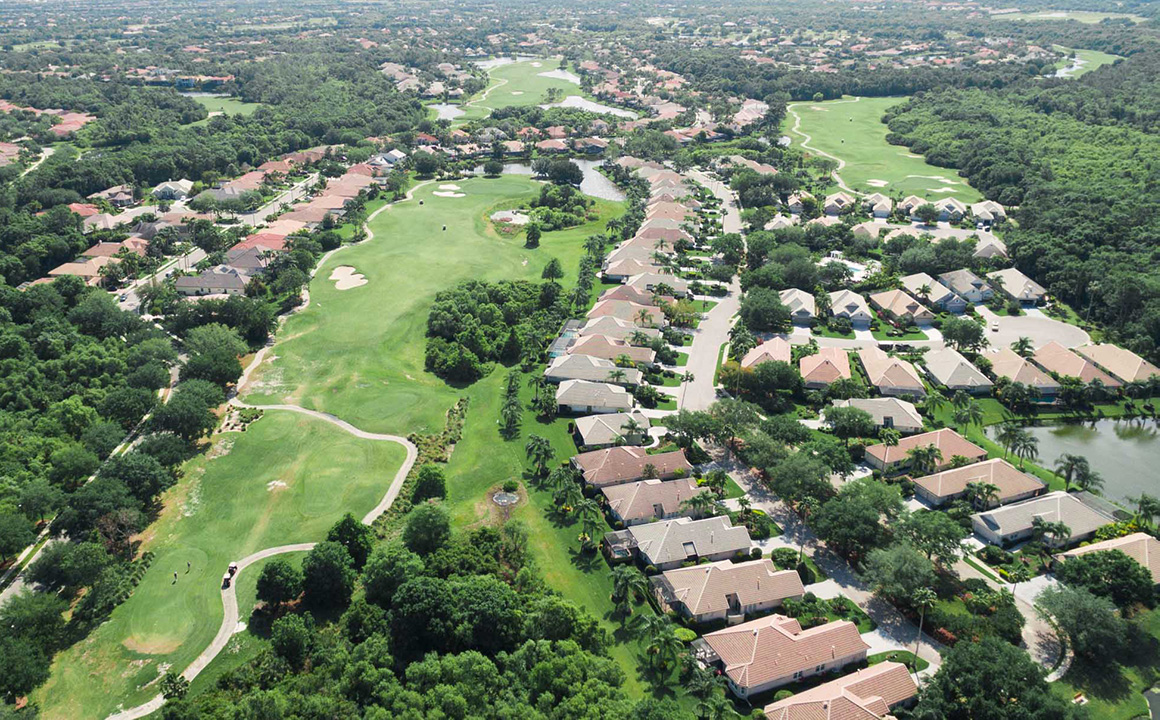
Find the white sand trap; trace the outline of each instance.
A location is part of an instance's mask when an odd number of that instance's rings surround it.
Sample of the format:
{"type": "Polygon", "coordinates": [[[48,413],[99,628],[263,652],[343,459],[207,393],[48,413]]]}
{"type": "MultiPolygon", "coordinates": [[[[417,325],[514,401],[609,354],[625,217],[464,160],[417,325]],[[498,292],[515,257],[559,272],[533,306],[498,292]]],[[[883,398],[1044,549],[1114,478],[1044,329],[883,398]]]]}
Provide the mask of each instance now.
{"type": "Polygon", "coordinates": [[[542,63],[538,61],[535,61],[531,63],[532,67],[533,67],[537,68],[542,67],[542,63]]]}
{"type": "Polygon", "coordinates": [[[870,179],[866,181],[866,184],[872,187],[884,187],[890,184],[888,181],[877,179],[870,179]]]}
{"type": "Polygon", "coordinates": [[[918,159],[922,159],[923,157],[922,155],[910,153],[904,153],[900,153],[901,156],[911,158],[918,159]]]}
{"type": "Polygon", "coordinates": [[[462,190],[460,186],[453,184],[442,184],[438,186],[439,190],[451,191],[455,191],[462,190]]]}
{"type": "Polygon", "coordinates": [[[556,69],[554,70],[538,73],[538,76],[569,82],[578,85],[581,83],[580,77],[568,71],[561,69],[556,69]]]}
{"type": "Polygon", "coordinates": [[[267,483],[267,489],[272,492],[286,488],[287,484],[284,482],[275,480],[267,483]]]}
{"type": "Polygon", "coordinates": [[[930,190],[931,192],[942,193],[951,193],[956,192],[956,189],[951,187],[941,187],[939,188],[934,188],[930,190]]]}
{"type": "Polygon", "coordinates": [[[438,197],[449,198],[457,198],[466,197],[465,193],[450,191],[435,191],[431,194],[438,197]]]}
{"type": "Polygon", "coordinates": [[[490,215],[490,219],[494,222],[501,223],[505,223],[513,225],[526,225],[530,220],[529,216],[521,212],[506,210],[508,211],[498,211],[490,215]]]}
{"type": "Polygon", "coordinates": [[[811,111],[822,112],[827,112],[830,111],[826,108],[825,108],[818,106],[810,106],[811,111]]]}
{"type": "Polygon", "coordinates": [[[338,266],[332,272],[329,279],[335,282],[335,286],[337,290],[347,290],[367,284],[365,276],[356,272],[354,267],[348,266],[338,266]]]}
{"type": "Polygon", "coordinates": [[[524,92],[522,91],[512,91],[510,94],[514,96],[520,96],[524,94],[524,92]]]}

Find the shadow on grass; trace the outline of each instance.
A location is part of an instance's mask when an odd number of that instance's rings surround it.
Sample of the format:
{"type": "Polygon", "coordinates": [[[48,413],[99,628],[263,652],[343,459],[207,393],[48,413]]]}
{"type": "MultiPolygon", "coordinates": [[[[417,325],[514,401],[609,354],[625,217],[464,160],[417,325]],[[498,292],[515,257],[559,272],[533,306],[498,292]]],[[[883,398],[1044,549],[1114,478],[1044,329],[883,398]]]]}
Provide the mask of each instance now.
{"type": "Polygon", "coordinates": [[[1108,662],[1094,664],[1089,661],[1076,658],[1066,676],[1067,682],[1086,691],[1090,696],[1111,704],[1118,704],[1127,701],[1133,693],[1132,681],[1125,674],[1122,666],[1118,663],[1108,662]]]}
{"type": "Polygon", "coordinates": [[[585,573],[591,573],[607,567],[601,554],[590,550],[583,550],[577,547],[573,547],[568,550],[571,560],[573,566],[585,573]]]}

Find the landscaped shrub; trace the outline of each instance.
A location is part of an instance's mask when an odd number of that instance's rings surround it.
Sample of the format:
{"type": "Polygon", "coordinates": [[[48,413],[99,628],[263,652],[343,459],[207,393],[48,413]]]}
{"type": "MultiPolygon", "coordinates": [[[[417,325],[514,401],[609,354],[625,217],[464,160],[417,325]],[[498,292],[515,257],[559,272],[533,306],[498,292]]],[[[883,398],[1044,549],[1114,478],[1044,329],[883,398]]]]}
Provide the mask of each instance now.
{"type": "Polygon", "coordinates": [[[696,632],[688,628],[683,627],[679,627],[674,630],[674,633],[679,640],[686,643],[694,641],[697,637],[696,632]]]}
{"type": "Polygon", "coordinates": [[[1009,552],[997,546],[991,545],[987,545],[977,553],[980,558],[989,565],[995,566],[1008,565],[1013,559],[1013,555],[1009,552]]]}

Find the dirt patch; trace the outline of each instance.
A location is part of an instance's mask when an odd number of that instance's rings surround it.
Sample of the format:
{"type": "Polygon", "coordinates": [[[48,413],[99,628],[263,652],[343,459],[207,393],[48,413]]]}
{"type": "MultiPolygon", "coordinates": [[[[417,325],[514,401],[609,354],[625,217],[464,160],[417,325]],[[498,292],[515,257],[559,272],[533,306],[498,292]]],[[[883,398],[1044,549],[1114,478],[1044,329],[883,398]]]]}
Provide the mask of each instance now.
{"type": "Polygon", "coordinates": [[[123,645],[131,651],[148,655],[164,655],[172,653],[181,647],[182,642],[176,638],[157,636],[145,637],[134,635],[123,641],[123,645]]]}
{"type": "Polygon", "coordinates": [[[336,289],[341,291],[350,289],[364,285],[368,282],[364,275],[360,274],[352,266],[338,266],[332,272],[328,279],[334,281],[336,289]]]}
{"type": "Polygon", "coordinates": [[[215,442],[206,454],[207,459],[211,460],[228,455],[234,445],[234,438],[230,437],[224,437],[215,442]]]}
{"type": "Polygon", "coordinates": [[[520,96],[524,94],[524,92],[522,91],[511,91],[510,95],[516,96],[520,96]]]}

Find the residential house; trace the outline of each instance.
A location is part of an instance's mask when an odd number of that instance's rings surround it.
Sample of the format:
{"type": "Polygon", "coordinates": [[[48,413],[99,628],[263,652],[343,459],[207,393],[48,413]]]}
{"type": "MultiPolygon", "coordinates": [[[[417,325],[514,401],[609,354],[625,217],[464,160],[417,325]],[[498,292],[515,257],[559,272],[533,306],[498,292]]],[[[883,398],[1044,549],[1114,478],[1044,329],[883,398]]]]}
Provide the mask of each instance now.
{"type": "Polygon", "coordinates": [[[579,331],[579,336],[596,335],[603,335],[615,339],[633,343],[638,334],[647,342],[660,338],[662,333],[655,328],[637,326],[634,322],[610,316],[604,316],[588,320],[579,331]]]}
{"type": "Polygon", "coordinates": [[[642,288],[631,287],[627,285],[621,285],[605,290],[599,295],[598,300],[603,301],[611,300],[626,301],[642,305],[661,305],[674,300],[671,296],[657,295],[642,288]]]}
{"type": "Polygon", "coordinates": [[[875,218],[888,218],[893,210],[894,204],[891,198],[881,193],[873,193],[862,198],[862,207],[875,218]]]}
{"type": "Polygon", "coordinates": [[[936,281],[926,273],[917,273],[901,278],[901,283],[910,295],[945,311],[958,314],[965,311],[967,302],[944,285],[936,281]]]}
{"type": "Polygon", "coordinates": [[[923,419],[913,403],[894,397],[881,397],[877,398],[854,398],[843,400],[834,400],[833,405],[837,407],[851,407],[864,411],[871,415],[877,429],[887,428],[896,430],[903,435],[911,434],[923,431],[923,419]]]}
{"type": "Polygon", "coordinates": [[[593,137],[587,137],[574,140],[573,147],[579,152],[587,154],[598,154],[604,151],[609,145],[608,141],[601,138],[593,137]]]}
{"type": "Polygon", "coordinates": [[[55,278],[68,275],[81,278],[87,285],[94,286],[99,285],[102,280],[101,269],[108,264],[119,262],[116,258],[102,256],[88,259],[81,262],[72,262],[64,263],[48,272],[48,278],[55,278]]]}
{"type": "Polygon", "coordinates": [[[194,183],[190,180],[184,179],[175,181],[171,180],[160,184],[153,189],[152,195],[155,199],[167,201],[184,200],[190,195],[194,183]]]}
{"type": "Polygon", "coordinates": [[[675,297],[685,297],[688,293],[688,281],[671,274],[651,272],[646,272],[630,277],[625,284],[630,287],[643,289],[651,293],[662,285],[668,288],[675,297]]]}
{"type": "Polygon", "coordinates": [[[989,200],[984,200],[973,204],[970,207],[970,215],[977,221],[989,227],[993,223],[1006,218],[1007,216],[1004,207],[996,202],[989,200]]]}
{"type": "Polygon", "coordinates": [[[1039,401],[1046,402],[1053,402],[1060,390],[1060,385],[1048,374],[1035,365],[1030,359],[1023,357],[1008,348],[1001,348],[996,353],[986,355],[992,366],[992,372],[998,378],[1005,378],[1013,383],[1019,383],[1036,392],[1039,401]]]}
{"type": "Polygon", "coordinates": [[[848,289],[844,289],[829,293],[831,303],[830,314],[836,317],[848,318],[855,328],[863,329],[868,328],[873,316],[871,311],[865,300],[860,294],[848,289]]]}
{"type": "Polygon", "coordinates": [[[1039,305],[1045,298],[1047,293],[1044,288],[1016,268],[1012,267],[990,273],[986,276],[994,282],[990,283],[996,287],[1009,298],[1025,305],[1039,305]]]}
{"type": "Polygon", "coordinates": [[[812,293],[794,288],[781,290],[779,294],[782,303],[789,310],[793,323],[799,325],[809,325],[816,315],[815,299],[812,293]]]}
{"type": "Polygon", "coordinates": [[[544,379],[551,383],[558,384],[568,380],[581,380],[618,385],[635,386],[640,384],[643,376],[640,370],[633,368],[620,368],[611,360],[589,355],[566,353],[553,359],[544,372],[544,379]]]}
{"type": "Polygon", "coordinates": [[[608,383],[587,381],[578,380],[566,380],[560,383],[556,391],[556,399],[561,411],[581,415],[601,413],[617,413],[631,410],[634,406],[633,396],[622,387],[608,383]]]}
{"type": "Polygon", "coordinates": [[[110,230],[115,228],[123,221],[117,216],[104,213],[100,213],[83,218],[82,223],[82,231],[86,234],[95,230],[110,230]]]}
{"type": "Polygon", "coordinates": [[[834,621],[804,630],[796,619],[775,614],[708,634],[703,637],[706,660],[724,673],[730,690],[738,697],[745,698],[772,690],[818,674],[835,671],[864,660],[870,647],[861,637],[855,623],[848,621],[834,621]]]}
{"type": "Polygon", "coordinates": [[[910,464],[909,452],[914,448],[932,446],[937,447],[941,454],[941,459],[935,468],[936,472],[948,467],[955,456],[961,456],[971,463],[982,461],[987,458],[987,451],[968,441],[953,430],[944,428],[934,431],[902,438],[896,445],[877,444],[869,446],[865,449],[865,460],[871,467],[887,473],[893,473],[903,469],[910,464]]]}
{"type": "Polygon", "coordinates": [[[931,475],[914,479],[916,495],[934,507],[945,505],[967,494],[968,485],[974,483],[994,485],[996,489],[996,497],[988,503],[988,507],[1000,506],[1038,496],[1046,491],[1046,487],[1042,481],[1018,469],[1003,459],[995,458],[962,467],[945,470],[931,475]]]}
{"type": "Polygon", "coordinates": [[[187,296],[224,295],[242,295],[250,278],[238,269],[222,265],[208,269],[196,275],[178,277],[175,281],[175,288],[178,293],[187,296]]]}
{"type": "Polygon", "coordinates": [[[1065,561],[1071,558],[1090,553],[1116,550],[1122,552],[1148,570],[1153,580],[1153,584],[1160,586],[1160,541],[1145,532],[1136,532],[1131,534],[1117,538],[1093,543],[1068,551],[1056,557],[1060,560],[1065,561]]]}
{"type": "Polygon", "coordinates": [[[1086,383],[1098,381],[1107,387],[1114,389],[1120,387],[1121,383],[1113,378],[1102,370],[1093,362],[1075,353],[1053,340],[1036,350],[1032,356],[1032,360],[1039,366],[1058,377],[1075,377],[1086,383]]]}
{"type": "Polygon", "coordinates": [[[894,717],[888,713],[895,707],[907,705],[917,697],[918,687],[907,666],[897,662],[888,661],[873,665],[795,694],[766,706],[763,711],[767,720],[887,720],[894,717]]]}
{"type": "Polygon", "coordinates": [[[127,184],[123,184],[109,188],[105,190],[94,193],[87,197],[92,200],[103,199],[107,201],[114,207],[121,208],[130,206],[135,203],[133,187],[127,184]]]}
{"type": "Polygon", "coordinates": [[[791,360],[791,349],[789,341],[780,335],[774,337],[753,348],[742,358],[741,367],[746,368],[752,368],[765,362],[780,361],[788,364],[791,360]]]}
{"type": "Polygon", "coordinates": [[[728,560],[668,570],[652,579],[654,591],[663,608],[670,608],[693,623],[702,623],[716,621],[742,621],[745,617],[764,613],[779,607],[788,599],[801,599],[805,591],[798,573],[794,570],[779,571],[770,559],[764,558],[736,564],[728,560]]]}
{"type": "Polygon", "coordinates": [[[691,476],[693,467],[686,458],[683,450],[679,450],[651,455],[643,448],[618,446],[610,448],[581,453],[571,458],[572,465],[583,474],[584,481],[596,488],[648,479],[645,475],[651,474],[650,465],[655,474],[655,478],[664,480],[691,476]]]}
{"type": "Polygon", "coordinates": [[[877,347],[864,347],[858,351],[857,355],[870,383],[883,395],[921,397],[925,395],[925,388],[918,373],[912,364],[902,359],[890,356],[877,347]]]}
{"type": "Polygon", "coordinates": [[[898,205],[898,208],[907,214],[913,216],[914,212],[917,208],[929,203],[929,201],[914,195],[905,197],[898,205]]]}
{"type": "Polygon", "coordinates": [[[733,527],[727,515],[701,519],[680,518],[633,526],[621,531],[605,534],[604,542],[611,558],[617,560],[636,556],[642,565],[654,567],[662,571],[678,567],[687,562],[706,558],[712,561],[727,560],[742,552],[748,553],[752,542],[745,526],[733,527]]]}
{"type": "Polygon", "coordinates": [[[802,213],[804,208],[804,201],[807,199],[813,200],[812,194],[803,191],[789,196],[787,200],[787,208],[791,214],[797,215],[802,213]]]}
{"type": "Polygon", "coordinates": [[[553,154],[566,153],[569,149],[568,145],[563,140],[550,138],[534,143],[539,152],[553,154]]]}
{"type": "Polygon", "coordinates": [[[574,424],[578,446],[587,450],[598,449],[619,445],[641,445],[648,439],[649,419],[637,410],[629,413],[599,414],[577,418],[574,424]],[[630,431],[633,422],[640,429],[630,431]]]}
{"type": "Polygon", "coordinates": [[[227,251],[224,264],[238,270],[251,277],[263,273],[276,252],[260,247],[249,247],[251,248],[231,249],[227,251]]]}
{"type": "Polygon", "coordinates": [[[695,496],[712,490],[698,485],[692,478],[681,478],[667,481],[652,479],[601,488],[601,492],[606,497],[606,507],[614,520],[623,523],[625,527],[667,520],[679,517],[697,517],[696,512],[687,506],[686,501],[695,496]]]}
{"type": "Polygon", "coordinates": [[[934,383],[942,386],[953,392],[962,391],[975,395],[989,394],[993,386],[993,382],[956,350],[948,346],[941,349],[928,351],[922,359],[928,376],[934,383]]]}
{"type": "Polygon", "coordinates": [[[938,278],[939,282],[969,303],[984,303],[991,299],[994,293],[992,288],[983,280],[968,269],[962,269],[941,274],[938,278]]]}
{"type": "Polygon", "coordinates": [[[834,382],[843,379],[851,379],[852,375],[847,351],[843,348],[829,347],[823,347],[815,354],[802,357],[799,363],[799,371],[807,389],[824,389],[834,382]]]}
{"type": "Polygon", "coordinates": [[[626,301],[611,300],[597,302],[587,314],[589,320],[606,316],[647,326],[659,327],[663,325],[665,320],[663,312],[659,307],[642,305],[626,301]]]}
{"type": "Polygon", "coordinates": [[[869,295],[870,303],[898,322],[903,324],[911,322],[921,326],[929,325],[936,315],[917,300],[902,290],[893,289],[869,295]]]}
{"type": "Polygon", "coordinates": [[[943,222],[957,222],[963,218],[967,212],[967,207],[960,201],[952,197],[947,197],[935,201],[934,205],[940,211],[939,220],[943,222]]]}
{"type": "Polygon", "coordinates": [[[851,228],[851,233],[855,238],[871,240],[877,240],[879,233],[885,226],[881,224],[870,221],[866,221],[858,224],[851,228]]]}
{"type": "Polygon", "coordinates": [[[977,242],[973,253],[973,257],[982,259],[999,258],[1008,258],[1007,246],[995,236],[989,233],[981,233],[977,242]]]}
{"type": "Polygon", "coordinates": [[[1151,377],[1160,375],[1160,369],[1131,351],[1109,344],[1095,344],[1076,347],[1075,352],[1095,364],[1121,383],[1142,382],[1147,382],[1151,377]]]}
{"type": "Polygon", "coordinates": [[[574,355],[587,355],[612,361],[616,361],[621,358],[626,358],[637,365],[650,366],[656,363],[656,351],[648,347],[630,345],[629,343],[598,335],[589,335],[580,338],[568,348],[567,353],[574,355]]]}
{"type": "Polygon", "coordinates": [[[855,205],[855,200],[848,194],[844,192],[837,192],[826,197],[823,206],[825,214],[835,216],[840,214],[855,205]]]}
{"type": "Polygon", "coordinates": [[[1051,547],[1068,547],[1093,537],[1097,530],[1116,521],[1113,514],[1106,509],[1105,505],[1086,493],[1073,494],[1061,491],[1057,491],[1028,500],[988,511],[971,515],[973,531],[989,544],[1008,546],[1032,537],[1036,529],[1036,520],[1049,523],[1063,522],[1069,530],[1069,537],[1060,540],[1047,536],[1043,541],[1051,547]]]}

